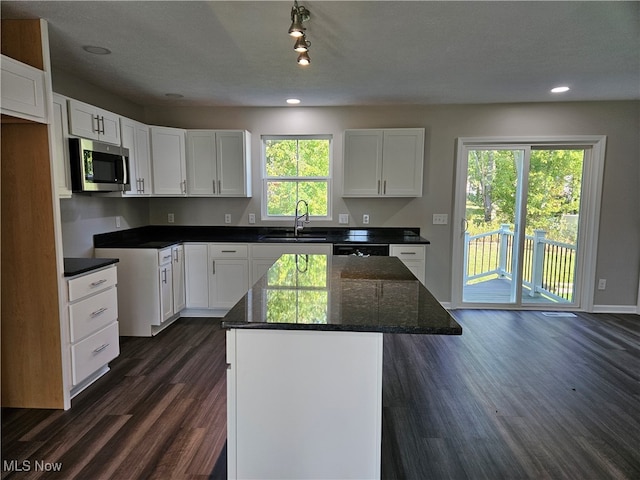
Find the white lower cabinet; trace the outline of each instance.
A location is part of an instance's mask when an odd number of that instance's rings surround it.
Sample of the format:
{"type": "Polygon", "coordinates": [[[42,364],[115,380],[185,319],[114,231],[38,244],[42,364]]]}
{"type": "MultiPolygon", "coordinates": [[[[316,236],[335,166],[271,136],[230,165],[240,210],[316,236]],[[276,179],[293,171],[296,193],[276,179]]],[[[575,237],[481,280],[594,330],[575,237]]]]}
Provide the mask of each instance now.
{"type": "Polygon", "coordinates": [[[246,293],[249,287],[249,248],[247,244],[231,243],[186,243],[185,251],[186,291],[187,291],[186,306],[190,309],[219,309],[228,310],[246,293]]]}
{"type": "Polygon", "coordinates": [[[174,286],[183,282],[180,278],[181,265],[173,263],[173,246],[161,250],[149,248],[95,248],[95,257],[105,258],[119,258],[118,266],[120,278],[118,292],[120,335],[125,336],[139,336],[146,337],[155,335],[178,318],[180,313],[180,295],[185,295],[178,290],[174,298],[174,286]]]}
{"type": "Polygon", "coordinates": [[[417,278],[424,286],[425,281],[426,267],[426,245],[391,244],[389,248],[390,252],[390,256],[398,257],[409,269],[417,278]]]}
{"type": "Polygon", "coordinates": [[[382,378],[383,334],[375,332],[357,332],[251,329],[231,329],[226,332],[227,390],[227,466],[229,479],[264,478],[280,479],[345,478],[372,479],[380,478],[382,407],[382,378]]]}
{"type": "Polygon", "coordinates": [[[117,296],[117,267],[113,265],[102,269],[75,276],[67,280],[70,350],[72,365],[72,396],[76,395],[108,370],[108,363],[119,355],[118,307],[117,296]]]}

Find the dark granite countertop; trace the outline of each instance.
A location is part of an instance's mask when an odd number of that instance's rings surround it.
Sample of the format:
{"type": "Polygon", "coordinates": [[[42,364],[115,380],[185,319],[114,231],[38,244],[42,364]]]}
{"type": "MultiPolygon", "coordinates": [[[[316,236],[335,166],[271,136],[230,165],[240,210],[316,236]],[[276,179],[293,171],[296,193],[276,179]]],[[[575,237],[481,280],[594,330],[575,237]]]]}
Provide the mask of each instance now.
{"type": "Polygon", "coordinates": [[[390,333],[434,334],[461,335],[462,328],[400,260],[394,257],[370,257],[307,255],[283,255],[228,313],[222,321],[223,328],[296,329],[312,330],[363,331],[390,333]]]}
{"type": "Polygon", "coordinates": [[[233,227],[211,226],[146,226],[94,235],[94,248],[163,248],[177,243],[190,242],[218,242],[263,243],[297,242],[343,244],[377,243],[386,244],[429,244],[429,241],[420,236],[420,228],[376,228],[362,229],[329,227],[325,228],[317,227],[305,228],[299,239],[293,239],[292,228],[278,227],[233,227]]]}
{"type": "Polygon", "coordinates": [[[119,262],[119,259],[115,258],[64,258],[64,276],[69,277],[99,269],[119,262]]]}

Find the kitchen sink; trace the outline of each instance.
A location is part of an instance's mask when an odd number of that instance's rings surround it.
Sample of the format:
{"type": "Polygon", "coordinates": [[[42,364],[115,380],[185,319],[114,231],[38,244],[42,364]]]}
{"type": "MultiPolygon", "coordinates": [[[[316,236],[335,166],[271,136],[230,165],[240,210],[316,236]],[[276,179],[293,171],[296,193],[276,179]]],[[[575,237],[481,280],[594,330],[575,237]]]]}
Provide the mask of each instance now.
{"type": "Polygon", "coordinates": [[[284,243],[295,242],[319,242],[326,241],[326,237],[319,236],[305,235],[301,235],[296,237],[291,234],[278,234],[276,235],[264,235],[260,237],[260,241],[269,242],[279,243],[280,242],[284,243]]]}

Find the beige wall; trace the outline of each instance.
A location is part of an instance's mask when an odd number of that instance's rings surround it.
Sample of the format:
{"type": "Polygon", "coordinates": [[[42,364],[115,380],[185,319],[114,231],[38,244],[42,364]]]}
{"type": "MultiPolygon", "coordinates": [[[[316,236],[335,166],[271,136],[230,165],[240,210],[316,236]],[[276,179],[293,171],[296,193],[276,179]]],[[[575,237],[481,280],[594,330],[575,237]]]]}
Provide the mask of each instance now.
{"type": "Polygon", "coordinates": [[[151,199],[150,204],[150,223],[165,224],[167,213],[174,212],[178,224],[223,224],[224,214],[231,213],[234,225],[246,225],[248,212],[260,214],[260,135],[272,134],[333,133],[334,186],[333,197],[334,221],[316,224],[337,226],[337,213],[350,213],[350,226],[361,225],[362,213],[371,215],[371,226],[417,226],[432,243],[428,248],[427,285],[440,301],[451,300],[451,226],[431,225],[432,213],[452,213],[456,138],[470,136],[522,136],[607,135],[607,142],[596,278],[607,278],[607,290],[595,292],[594,304],[599,305],[636,305],[640,259],[640,199],[638,186],[640,177],[640,102],[590,102],[533,104],[303,108],[147,108],[145,121],[150,124],[189,128],[215,128],[246,129],[252,132],[254,198],[247,199],[151,199]],[[340,194],[342,178],[342,136],[345,128],[424,127],[426,131],[424,196],[417,199],[341,199],[340,194]]]}
{"type": "Polygon", "coordinates": [[[401,226],[420,227],[423,236],[429,239],[426,283],[440,301],[451,301],[451,226],[431,225],[432,213],[452,214],[455,164],[455,143],[457,137],[497,136],[607,135],[607,145],[596,272],[596,278],[607,278],[607,290],[595,292],[594,304],[612,306],[633,306],[637,304],[640,264],[640,102],[592,102],[525,104],[303,108],[299,107],[265,108],[166,108],[152,107],[142,108],[59,73],[54,79],[55,91],[150,124],[187,128],[245,129],[252,133],[253,199],[176,198],[116,199],[94,197],[63,200],[63,228],[65,249],[86,256],[90,255],[91,235],[115,229],[114,215],[121,215],[123,228],[138,226],[145,223],[165,224],[169,212],[174,213],[176,224],[203,225],[224,225],[224,213],[232,214],[232,225],[247,225],[247,213],[256,213],[257,225],[268,224],[260,221],[260,136],[267,134],[296,134],[327,133],[333,135],[333,221],[315,224],[337,226],[338,213],[349,213],[351,227],[360,226],[363,213],[370,214],[372,226],[394,227],[401,226]],[[424,183],[424,196],[416,199],[342,199],[340,195],[342,179],[342,136],[345,128],[422,127],[426,128],[424,183]]]}

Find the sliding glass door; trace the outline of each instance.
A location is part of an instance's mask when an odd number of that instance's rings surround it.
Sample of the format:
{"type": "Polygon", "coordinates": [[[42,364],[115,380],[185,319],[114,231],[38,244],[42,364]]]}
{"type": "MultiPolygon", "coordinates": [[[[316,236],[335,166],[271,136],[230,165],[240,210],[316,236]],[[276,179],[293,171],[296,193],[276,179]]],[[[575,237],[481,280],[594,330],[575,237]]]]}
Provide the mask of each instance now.
{"type": "Polygon", "coordinates": [[[585,146],[485,144],[464,146],[458,157],[458,175],[464,175],[464,181],[457,180],[458,214],[461,218],[461,230],[457,244],[460,271],[455,276],[459,283],[454,290],[460,297],[458,302],[461,306],[534,307],[575,307],[579,305],[579,292],[581,207],[584,165],[588,150],[585,146]]]}

